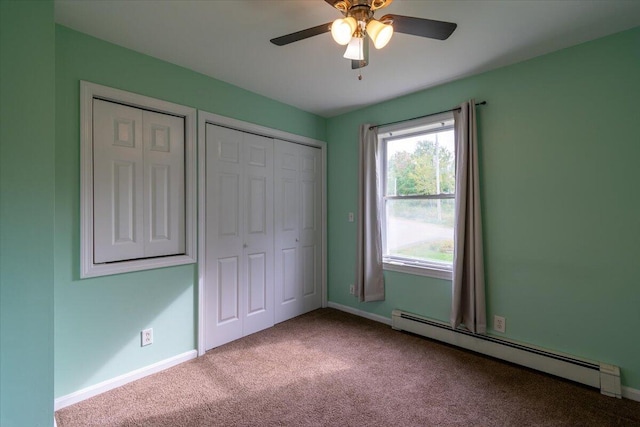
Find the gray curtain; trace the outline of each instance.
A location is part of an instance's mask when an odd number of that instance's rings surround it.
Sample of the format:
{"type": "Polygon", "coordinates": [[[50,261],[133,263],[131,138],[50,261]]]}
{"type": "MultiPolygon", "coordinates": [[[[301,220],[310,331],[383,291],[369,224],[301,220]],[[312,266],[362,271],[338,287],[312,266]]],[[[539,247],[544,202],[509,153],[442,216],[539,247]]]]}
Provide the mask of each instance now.
{"type": "Polygon", "coordinates": [[[381,157],[378,139],[377,128],[370,129],[370,124],[362,124],[359,130],[359,163],[358,174],[359,178],[358,205],[358,221],[356,273],[355,293],[361,301],[377,301],[384,300],[385,294],[382,262],[381,217],[380,213],[381,205],[381,184],[379,176],[381,157]]]}
{"type": "Polygon", "coordinates": [[[451,326],[455,328],[462,324],[473,333],[486,333],[485,287],[480,197],[479,188],[478,151],[475,106],[474,99],[460,105],[459,110],[454,110],[456,149],[456,175],[454,252],[451,326]]]}

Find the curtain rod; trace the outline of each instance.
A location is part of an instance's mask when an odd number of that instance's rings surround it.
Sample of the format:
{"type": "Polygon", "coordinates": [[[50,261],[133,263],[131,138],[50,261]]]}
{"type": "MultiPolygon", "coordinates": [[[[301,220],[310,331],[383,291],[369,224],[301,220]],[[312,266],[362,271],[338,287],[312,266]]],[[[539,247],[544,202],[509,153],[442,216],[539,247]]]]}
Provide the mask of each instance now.
{"type": "MultiPolygon", "coordinates": [[[[455,108],[438,112],[429,114],[402,120],[387,123],[378,125],[370,126],[369,130],[380,127],[385,126],[401,123],[409,121],[428,117],[454,111],[462,109],[458,107],[455,108]]],[[[486,105],[488,101],[482,101],[474,104],[475,106],[486,105]]]]}

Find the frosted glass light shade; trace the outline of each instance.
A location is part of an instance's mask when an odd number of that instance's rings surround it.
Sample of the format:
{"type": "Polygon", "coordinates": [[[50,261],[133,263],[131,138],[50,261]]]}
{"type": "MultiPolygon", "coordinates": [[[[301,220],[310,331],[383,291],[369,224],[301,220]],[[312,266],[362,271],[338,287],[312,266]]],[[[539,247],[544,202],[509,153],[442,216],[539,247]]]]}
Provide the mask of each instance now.
{"type": "Polygon", "coordinates": [[[331,33],[333,38],[338,44],[342,45],[346,45],[351,41],[352,35],[356,29],[357,25],[356,20],[352,17],[342,18],[336,19],[333,23],[331,27],[331,33]]]}
{"type": "Polygon", "coordinates": [[[391,25],[385,24],[379,21],[372,19],[367,25],[366,29],[368,34],[371,38],[376,49],[380,49],[387,45],[391,38],[393,34],[393,28],[391,25]]]}
{"type": "Polygon", "coordinates": [[[363,38],[357,37],[353,37],[349,43],[343,57],[348,59],[355,60],[364,60],[364,47],[363,38]]]}

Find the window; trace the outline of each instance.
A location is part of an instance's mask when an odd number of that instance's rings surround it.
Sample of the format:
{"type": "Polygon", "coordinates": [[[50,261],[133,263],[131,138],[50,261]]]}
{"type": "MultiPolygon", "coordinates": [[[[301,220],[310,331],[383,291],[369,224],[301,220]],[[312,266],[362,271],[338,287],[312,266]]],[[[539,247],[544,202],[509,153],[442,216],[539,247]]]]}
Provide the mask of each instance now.
{"type": "Polygon", "coordinates": [[[441,278],[451,278],[454,248],[455,180],[455,159],[454,122],[452,113],[444,114],[380,129],[379,134],[383,156],[383,207],[382,211],[383,257],[385,269],[401,271],[441,278]]]}
{"type": "Polygon", "coordinates": [[[91,277],[192,263],[196,262],[195,205],[195,109],[87,82],[81,82],[81,278],[91,277]]]}

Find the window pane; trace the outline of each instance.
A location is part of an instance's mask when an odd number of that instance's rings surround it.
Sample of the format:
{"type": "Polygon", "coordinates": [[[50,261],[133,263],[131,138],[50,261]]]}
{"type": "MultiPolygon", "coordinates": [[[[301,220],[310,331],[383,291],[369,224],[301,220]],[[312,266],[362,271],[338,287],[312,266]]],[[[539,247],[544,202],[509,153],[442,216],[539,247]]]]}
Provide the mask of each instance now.
{"type": "Polygon", "coordinates": [[[387,140],[386,149],[387,164],[386,169],[386,196],[393,196],[455,194],[455,166],[454,131],[450,129],[443,131],[403,138],[387,140]]]}
{"type": "Polygon", "coordinates": [[[386,256],[409,258],[419,261],[440,262],[451,264],[453,260],[454,238],[454,199],[424,200],[408,200],[394,199],[386,201],[386,256]]]}

